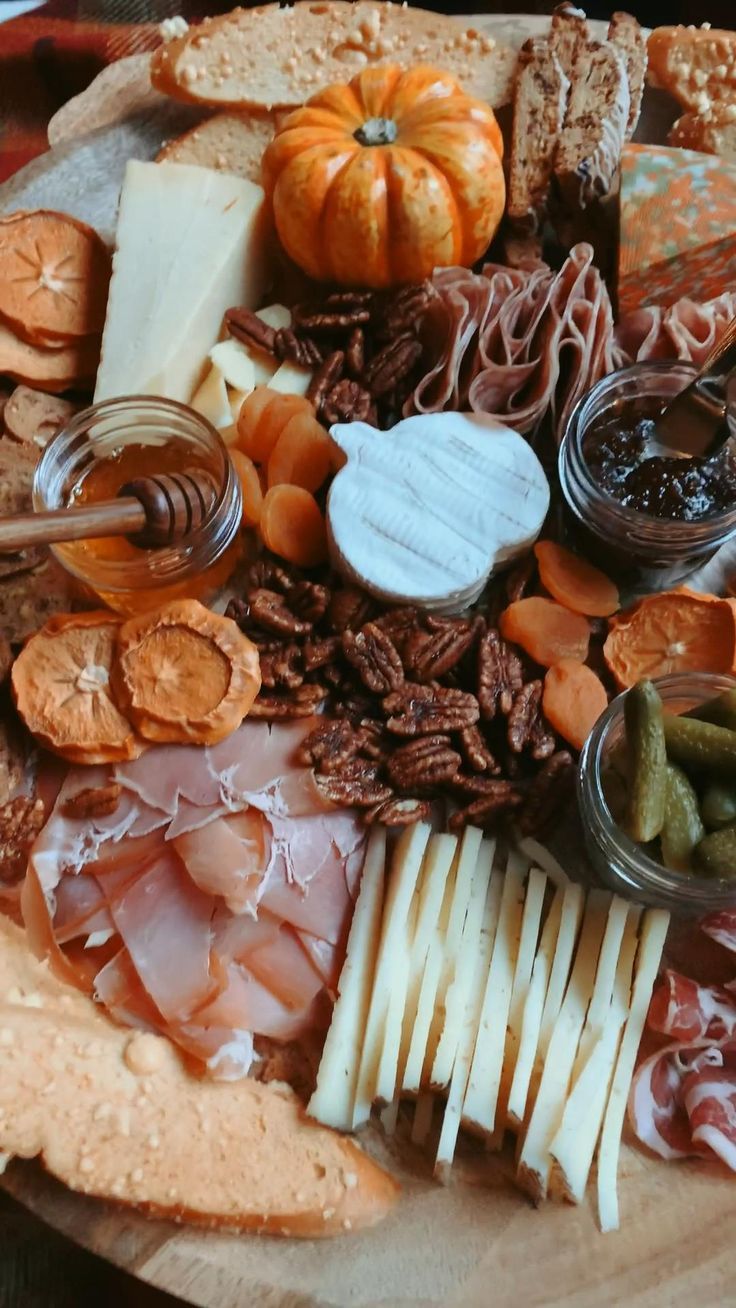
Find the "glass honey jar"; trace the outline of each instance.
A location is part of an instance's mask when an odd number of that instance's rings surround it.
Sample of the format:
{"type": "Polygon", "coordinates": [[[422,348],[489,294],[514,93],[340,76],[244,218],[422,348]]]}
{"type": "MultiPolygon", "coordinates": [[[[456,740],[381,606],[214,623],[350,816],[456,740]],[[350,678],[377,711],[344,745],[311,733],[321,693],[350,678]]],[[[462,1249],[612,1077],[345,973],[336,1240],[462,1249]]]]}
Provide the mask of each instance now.
{"type": "Polygon", "coordinates": [[[131,614],[183,596],[207,601],[226,582],[238,561],[242,502],[240,484],[221,437],[208,421],[182,403],[151,396],[131,396],[104,401],[79,413],[47,446],[34,474],[33,505],[38,512],[113,499],[122,486],[135,478],[200,469],[210,472],[219,490],[215,505],[203,524],[174,545],[156,549],[141,549],[125,537],[107,537],[54,545],[50,548],[60,563],[84,588],[117,612],[131,614]]]}

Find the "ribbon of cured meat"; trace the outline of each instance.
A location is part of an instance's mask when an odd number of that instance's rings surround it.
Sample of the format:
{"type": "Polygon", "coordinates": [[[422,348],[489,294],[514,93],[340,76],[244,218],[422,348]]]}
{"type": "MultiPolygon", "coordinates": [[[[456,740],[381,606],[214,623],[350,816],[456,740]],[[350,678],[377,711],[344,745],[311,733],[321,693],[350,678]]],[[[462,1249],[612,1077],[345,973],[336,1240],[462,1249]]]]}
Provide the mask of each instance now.
{"type": "MultiPolygon", "coordinates": [[[[668,971],[653,996],[648,1017],[649,1028],[674,1040],[646,1059],[639,1067],[633,1081],[629,1103],[629,1117],[638,1139],[660,1156],[669,1159],[695,1155],[716,1157],[736,1172],[736,982],[723,987],[700,984],[676,972],[668,971]]],[[[720,944],[736,953],[736,909],[712,914],[701,922],[702,929],[720,944]]]]}
{"type": "Polygon", "coordinates": [[[559,440],[572,409],[582,395],[613,366],[613,313],[606,286],[594,265],[592,247],[583,243],[576,245],[558,273],[540,262],[514,269],[489,263],[478,275],[464,268],[439,269],[432,280],[438,294],[424,325],[425,356],[431,364],[405,405],[405,415],[453,409],[487,414],[525,434],[536,430],[547,414],[559,440]]]}
{"type": "Polygon", "coordinates": [[[678,360],[692,363],[700,368],[736,313],[736,292],[725,292],[704,305],[685,298],[668,307],[649,306],[638,309],[623,317],[615,327],[615,365],[619,367],[636,362],[652,360],[678,360]]]}

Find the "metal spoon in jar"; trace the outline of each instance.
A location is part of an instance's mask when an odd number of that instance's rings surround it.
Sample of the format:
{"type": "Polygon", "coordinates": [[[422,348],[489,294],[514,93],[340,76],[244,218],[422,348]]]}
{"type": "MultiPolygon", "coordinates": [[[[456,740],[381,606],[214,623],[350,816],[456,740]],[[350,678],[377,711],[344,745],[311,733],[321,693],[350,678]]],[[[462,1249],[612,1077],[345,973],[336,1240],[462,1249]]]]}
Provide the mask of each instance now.
{"type": "Polygon", "coordinates": [[[734,433],[730,428],[727,415],[728,411],[736,402],[736,319],[734,319],[706,359],[697,377],[671,401],[655,425],[654,440],[674,456],[708,458],[718,453],[734,433]]]}

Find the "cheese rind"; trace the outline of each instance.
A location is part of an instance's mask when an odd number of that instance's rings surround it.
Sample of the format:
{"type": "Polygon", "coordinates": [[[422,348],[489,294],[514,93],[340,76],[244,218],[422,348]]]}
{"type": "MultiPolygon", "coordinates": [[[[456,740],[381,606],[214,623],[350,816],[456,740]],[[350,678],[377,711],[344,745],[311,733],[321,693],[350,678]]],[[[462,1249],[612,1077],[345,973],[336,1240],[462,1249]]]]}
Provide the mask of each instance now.
{"type": "Polygon", "coordinates": [[[253,307],[260,298],[267,270],[264,243],[263,190],[240,177],[188,165],[131,161],[127,165],[120,202],[112,276],[94,401],[130,394],[154,394],[188,403],[199,381],[207,355],[218,339],[225,310],[233,304],[253,307]]]}

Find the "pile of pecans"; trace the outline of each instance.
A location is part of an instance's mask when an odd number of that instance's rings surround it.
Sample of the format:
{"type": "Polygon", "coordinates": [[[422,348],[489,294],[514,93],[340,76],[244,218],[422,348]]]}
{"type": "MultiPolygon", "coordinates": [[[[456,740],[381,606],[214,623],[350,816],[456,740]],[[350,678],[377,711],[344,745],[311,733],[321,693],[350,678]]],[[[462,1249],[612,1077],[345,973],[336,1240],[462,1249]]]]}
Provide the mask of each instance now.
{"type": "Polygon", "coordinates": [[[401,419],[403,406],[420,377],[423,349],[420,337],[421,324],[437,294],[429,281],[388,294],[371,291],[342,291],[328,294],[320,301],[294,306],[290,328],[274,329],[248,309],[232,308],[225,315],[226,327],[232,336],[280,361],[315,369],[308,395],[318,417],[327,427],[338,422],[364,421],[385,430],[401,419]]]}
{"type": "Polygon", "coordinates": [[[314,768],[322,794],[334,803],[363,809],[367,821],[402,827],[427,816],[434,801],[452,801],[448,830],[459,831],[469,824],[487,827],[512,814],[522,834],[541,834],[555,821],[572,791],[574,767],[570,753],[560,747],[542,712],[542,682],[520,652],[503,640],[486,616],[452,617],[432,616],[412,607],[386,608],[356,587],[335,579],[314,581],[266,557],[250,568],[243,598],[231,600],[227,612],[259,647],[263,687],[250,716],[275,721],[321,714],[319,723],[302,744],[299,761],[314,768]]]}

